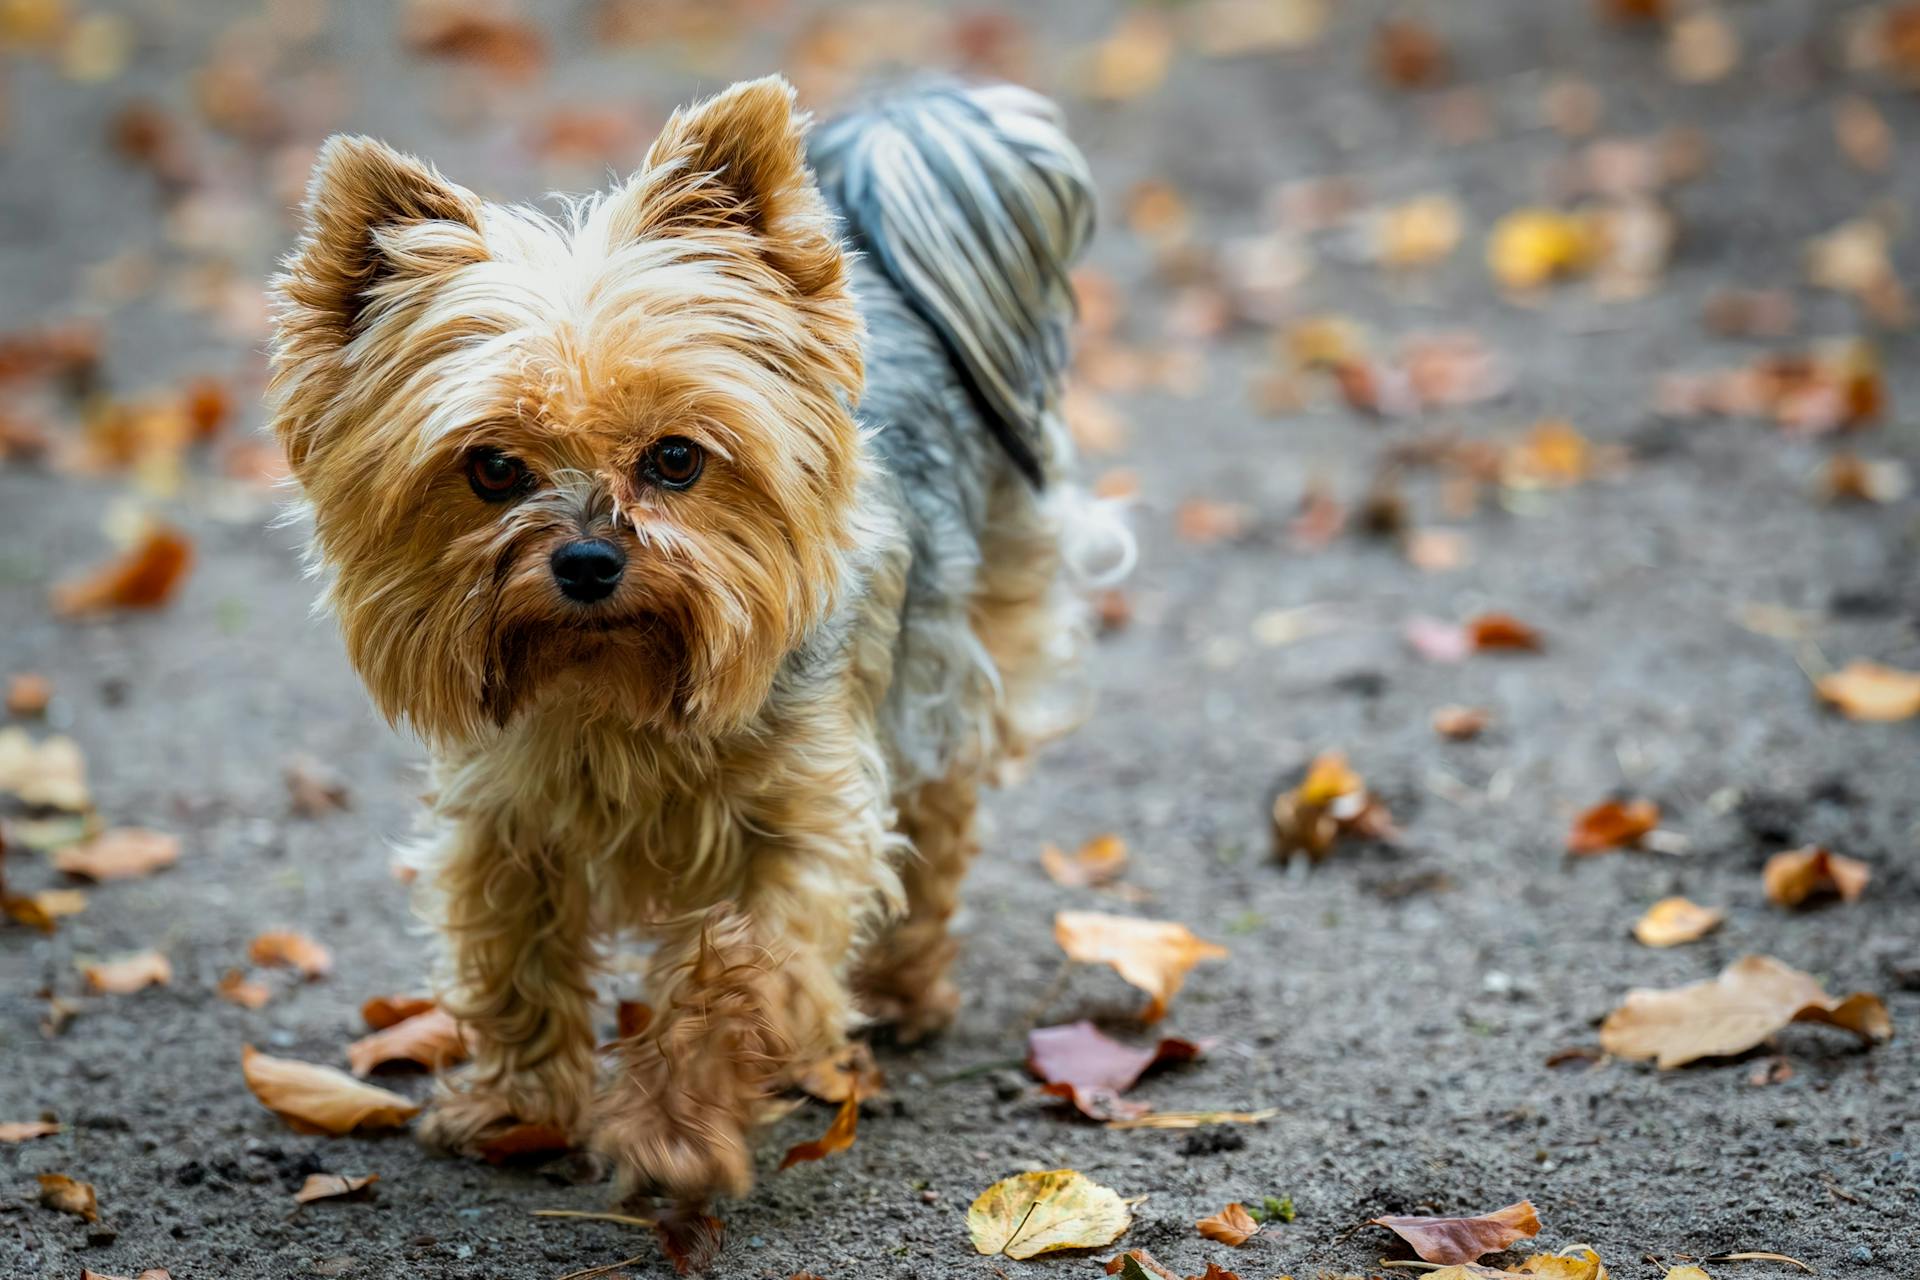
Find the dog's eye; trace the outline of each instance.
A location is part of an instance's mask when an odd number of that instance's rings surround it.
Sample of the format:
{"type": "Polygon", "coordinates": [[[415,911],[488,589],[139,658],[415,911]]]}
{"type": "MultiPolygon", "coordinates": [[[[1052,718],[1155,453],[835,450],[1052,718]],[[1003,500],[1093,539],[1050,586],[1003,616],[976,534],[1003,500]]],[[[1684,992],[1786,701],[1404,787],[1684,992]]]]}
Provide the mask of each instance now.
{"type": "Polygon", "coordinates": [[[643,460],[643,470],[647,479],[654,483],[670,489],[681,490],[688,488],[699,478],[704,466],[704,450],[695,442],[684,437],[675,436],[662,439],[652,446],[643,460]]]}
{"type": "Polygon", "coordinates": [[[473,451],[468,458],[467,473],[472,490],[484,501],[495,503],[504,501],[523,491],[528,483],[529,476],[524,463],[493,448],[481,448],[473,451]]]}

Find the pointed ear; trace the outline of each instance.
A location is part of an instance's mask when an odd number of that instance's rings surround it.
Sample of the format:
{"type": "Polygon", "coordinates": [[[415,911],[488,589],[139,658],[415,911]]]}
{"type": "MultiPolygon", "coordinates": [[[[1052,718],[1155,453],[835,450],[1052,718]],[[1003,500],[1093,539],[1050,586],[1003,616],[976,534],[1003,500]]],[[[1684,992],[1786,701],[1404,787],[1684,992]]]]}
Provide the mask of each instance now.
{"type": "Polygon", "coordinates": [[[829,213],[805,160],[805,138],[810,118],[796,109],[795,90],[783,77],[771,76],[735,85],[711,99],[674,113],[649,151],[645,168],[634,180],[620,233],[635,237],[729,229],[747,231],[761,238],[761,256],[808,298],[843,290],[845,269],[829,213]]]}
{"type": "Polygon", "coordinates": [[[377,288],[403,276],[423,276],[485,259],[487,253],[479,232],[481,203],[472,193],[443,179],[431,166],[368,138],[335,134],[319,151],[305,200],[303,236],[276,285],[288,305],[280,318],[282,348],[300,343],[339,346],[352,337],[377,288]]]}

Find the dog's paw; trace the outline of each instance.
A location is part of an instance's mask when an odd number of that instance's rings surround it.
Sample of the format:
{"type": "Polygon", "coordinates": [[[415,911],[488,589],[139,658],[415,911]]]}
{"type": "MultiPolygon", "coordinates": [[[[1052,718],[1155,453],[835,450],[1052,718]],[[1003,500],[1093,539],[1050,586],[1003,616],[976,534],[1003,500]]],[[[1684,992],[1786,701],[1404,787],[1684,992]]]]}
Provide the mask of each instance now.
{"type": "Polygon", "coordinates": [[[678,1202],[701,1202],[722,1196],[742,1197],[751,1189],[753,1178],[752,1150],[745,1130],[719,1119],[697,1125],[672,1119],[653,1108],[624,1101],[605,1110],[597,1120],[592,1148],[613,1164],[621,1198],[659,1196],[678,1202]]]}
{"type": "Polygon", "coordinates": [[[575,1142],[574,1126],[543,1100],[539,1089],[516,1089],[495,1081],[484,1082],[456,1076],[443,1083],[416,1127],[417,1138],[429,1149],[448,1154],[493,1161],[524,1156],[535,1151],[563,1151],[575,1142]]]}
{"type": "Polygon", "coordinates": [[[860,1003],[863,1009],[877,1026],[885,1029],[894,1043],[902,1045],[914,1044],[939,1034],[947,1029],[955,1018],[961,1002],[960,991],[951,981],[943,977],[921,990],[909,993],[894,991],[869,991],[862,994],[860,1003]]]}

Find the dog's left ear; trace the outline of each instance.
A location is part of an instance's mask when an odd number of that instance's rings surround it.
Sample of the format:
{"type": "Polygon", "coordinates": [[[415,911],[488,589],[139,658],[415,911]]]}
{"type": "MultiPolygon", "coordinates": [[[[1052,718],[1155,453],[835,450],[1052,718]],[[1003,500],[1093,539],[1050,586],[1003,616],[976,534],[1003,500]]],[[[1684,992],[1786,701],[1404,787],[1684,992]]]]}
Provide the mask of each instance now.
{"type": "Polygon", "coordinates": [[[738,83],[715,97],[675,113],[649,150],[646,165],[630,186],[617,234],[633,238],[728,229],[749,231],[759,239],[761,256],[805,298],[820,299],[845,291],[845,268],[831,217],[806,164],[804,143],[809,117],[796,109],[795,89],[780,76],[738,83]]]}

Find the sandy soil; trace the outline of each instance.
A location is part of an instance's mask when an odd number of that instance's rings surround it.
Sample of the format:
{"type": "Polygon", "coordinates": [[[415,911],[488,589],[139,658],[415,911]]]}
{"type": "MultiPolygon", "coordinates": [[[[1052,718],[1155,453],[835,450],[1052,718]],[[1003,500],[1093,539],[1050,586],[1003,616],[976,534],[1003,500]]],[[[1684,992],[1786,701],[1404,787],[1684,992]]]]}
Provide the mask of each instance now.
{"type": "MultiPolygon", "coordinates": [[[[1021,788],[994,796],[989,850],[966,895],[965,1013],[943,1040],[881,1057],[892,1084],[847,1154],[774,1176],[778,1151],[825,1126],[818,1105],[785,1120],[767,1143],[761,1188],[733,1206],[719,1277],[992,1276],[968,1245],[963,1210],[987,1183],[1018,1170],[1072,1166],[1143,1202],[1127,1239],[1185,1274],[1213,1258],[1249,1277],[1366,1271],[1404,1251],[1359,1222],[1382,1212],[1483,1211],[1529,1195],[1547,1223],[1541,1245],[1593,1242],[1620,1277],[1659,1277],[1673,1255],[1778,1249],[1831,1276],[1910,1275],[1920,1074],[1908,1037],[1920,1016],[1915,726],[1853,724],[1817,707],[1798,660],[1868,658],[1919,668],[1914,505],[1822,507],[1808,484],[1829,449],[1751,422],[1667,423],[1650,411],[1657,374],[1747,361],[1766,344],[1710,336],[1699,311],[1716,288],[1799,284],[1803,241],[1885,198],[1914,203],[1920,100],[1873,93],[1904,144],[1889,175],[1860,173],[1832,145],[1831,107],[1856,87],[1834,56],[1841,4],[1733,5],[1745,61],[1717,85],[1675,86],[1654,39],[1596,25],[1586,4],[1427,6],[1452,49],[1455,82],[1481,88],[1491,136],[1459,146],[1435,137],[1445,100],[1381,89],[1366,71],[1366,37],[1385,4],[1350,2],[1313,51],[1220,63],[1181,58],[1163,89],[1123,104],[1070,103],[1112,207],[1138,178],[1167,178],[1193,203],[1203,245],[1255,230],[1278,181],[1360,173],[1373,201],[1446,189],[1471,212],[1467,245],[1419,282],[1392,281],[1325,236],[1292,310],[1354,316],[1383,336],[1469,327],[1514,364],[1515,387],[1499,402],[1383,426],[1328,403],[1267,417],[1247,392],[1272,340],[1253,328],[1211,342],[1197,393],[1121,396],[1129,443],[1091,465],[1136,471],[1144,562],[1129,590],[1136,617],[1097,652],[1098,713],[1021,788]],[[1278,1107],[1268,1124],[1196,1133],[1104,1131],[1036,1098],[1015,1060],[1059,969],[1051,913],[1102,901],[1044,879],[1035,852],[1112,830],[1129,841],[1144,911],[1226,943],[1232,959],[1195,972],[1166,1026],[1224,1042],[1206,1061],[1147,1080],[1137,1095],[1163,1109],[1278,1107]],[[1527,308],[1501,299],[1479,258],[1486,226],[1508,208],[1547,198],[1576,146],[1537,122],[1549,62],[1600,87],[1607,135],[1696,125],[1712,146],[1708,171],[1671,195],[1684,234],[1668,276],[1643,300],[1608,304],[1574,284],[1527,308]],[[1313,477],[1356,499],[1383,450],[1437,424],[1496,440],[1551,412],[1631,454],[1618,477],[1497,503],[1461,521],[1473,559],[1449,574],[1416,570],[1387,543],[1347,535],[1315,553],[1291,545],[1286,523],[1313,477]],[[1664,1073],[1618,1062],[1545,1066],[1554,1051],[1596,1044],[1596,1023],[1628,988],[1692,982],[1753,951],[1887,999],[1901,1038],[1870,1051],[1817,1027],[1778,1037],[1790,1078],[1752,1085],[1766,1054],[1664,1073]],[[1346,848],[1312,871],[1269,861],[1266,802],[1325,748],[1345,749],[1405,828],[1397,849],[1346,848]],[[1812,840],[1873,863],[1876,881],[1860,904],[1792,914],[1764,902],[1757,869],[1770,852],[1812,840]],[[1496,608],[1540,626],[1545,653],[1437,666],[1407,650],[1402,623],[1496,608]],[[1564,858],[1572,814],[1617,790],[1658,800],[1680,852],[1564,858]],[[1727,925],[1697,945],[1654,952],[1627,933],[1647,903],[1673,892],[1727,908],[1727,925]],[[1233,1252],[1196,1236],[1196,1217],[1266,1196],[1291,1196],[1299,1217],[1233,1252]],[[1249,506],[1245,536],[1201,547],[1175,536],[1174,510],[1192,496],[1249,506]],[[1334,629],[1276,648],[1254,638],[1262,613],[1331,605],[1334,629]],[[1442,743],[1428,717],[1446,702],[1489,707],[1495,725],[1475,743],[1442,743]],[[1750,605],[1793,611],[1800,643],[1741,624],[1750,605]]],[[[407,1139],[296,1136],[241,1087],[239,1046],[337,1062],[365,996],[417,986],[424,950],[387,863],[419,784],[418,753],[372,715],[262,499],[197,483],[165,510],[195,535],[201,562],[167,610],[84,627],[51,620],[46,584],[105,553],[102,525],[126,484],[0,463],[0,672],[41,671],[58,687],[51,721],[83,744],[102,813],[183,837],[180,865],[151,879],[102,887],[54,936],[0,929],[0,1121],[56,1114],[65,1133],[0,1150],[0,1275],[65,1277],[166,1266],[175,1277],[542,1277],[642,1254],[631,1275],[666,1275],[646,1235],[610,1224],[534,1219],[530,1209],[603,1207],[566,1165],[505,1171],[431,1158],[407,1139]],[[271,923],[303,927],[335,948],[338,971],[250,1013],[213,994],[252,934],[271,923]],[[171,988],[94,1001],[56,1038],[39,1032],[46,989],[75,993],[77,960],[160,945],[177,971],[171,988]],[[345,775],[353,808],[312,821],[290,816],[282,764],[304,753],[345,775]],[[34,1175],[50,1170],[94,1181],[103,1211],[96,1227],[37,1206],[34,1175]],[[294,1210],[290,1192],[314,1169],[381,1175],[375,1198],[294,1210]]],[[[8,135],[0,146],[0,330],[70,312],[85,265],[161,240],[152,184],[104,149],[105,121],[135,95],[179,104],[227,6],[133,5],[143,39],[130,71],[108,85],[74,85],[32,58],[6,65],[8,135]]],[[[460,127],[445,77],[402,56],[382,5],[337,6],[314,60],[345,72],[344,123],[425,153],[488,195],[530,197],[548,185],[496,127],[460,127]]],[[[577,32],[556,35],[555,98],[668,103],[781,60],[789,19],[712,59],[601,49],[577,32]]],[[[112,316],[106,369],[117,392],[257,364],[159,292],[112,316]]],[[[1111,229],[1093,256],[1126,297],[1132,339],[1156,345],[1173,298],[1137,237],[1111,229]]],[[[1893,411],[1862,452],[1913,459],[1920,388],[1911,336],[1879,336],[1893,411]]],[[[1137,997],[1106,971],[1075,971],[1044,1007],[1048,1022],[1095,1016],[1124,1033],[1137,997]]],[[[1045,19],[1035,38],[1047,81],[1112,12],[1091,3],[1045,19]]],[[[1802,290],[1795,344],[1863,330],[1850,300],[1802,290]]],[[[1087,1256],[997,1265],[1006,1277],[1097,1274],[1087,1256]]],[[[1407,485],[1418,523],[1439,522],[1437,490],[1424,478],[1407,485]]],[[[258,272],[287,233],[272,221],[245,243],[258,272]]],[[[10,873],[26,889],[54,882],[28,855],[10,873]]],[[[1765,1264],[1726,1264],[1715,1277],[1787,1275],[1765,1264]]]]}

